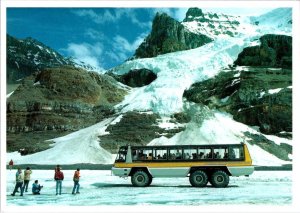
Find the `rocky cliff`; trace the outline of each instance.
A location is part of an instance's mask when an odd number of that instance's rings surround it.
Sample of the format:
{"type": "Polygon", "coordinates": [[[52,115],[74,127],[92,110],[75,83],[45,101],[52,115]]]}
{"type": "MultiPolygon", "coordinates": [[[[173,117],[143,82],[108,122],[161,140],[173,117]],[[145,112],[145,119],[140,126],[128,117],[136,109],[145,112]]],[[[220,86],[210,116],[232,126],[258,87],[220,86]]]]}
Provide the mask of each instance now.
{"type": "Polygon", "coordinates": [[[144,69],[138,69],[130,70],[129,72],[122,75],[119,75],[115,74],[112,72],[107,73],[118,81],[128,86],[133,87],[141,87],[147,85],[148,85],[152,82],[157,78],[157,75],[152,71],[148,69],[142,68],[144,69]]]}
{"type": "Polygon", "coordinates": [[[199,47],[203,45],[212,41],[212,39],[205,35],[201,34],[197,34],[186,30],[184,26],[179,22],[164,13],[157,13],[153,21],[151,34],[147,36],[143,42],[137,49],[134,56],[136,58],[141,58],[154,57],[158,55],[172,52],[191,49],[199,47]]]}
{"type": "Polygon", "coordinates": [[[292,72],[291,68],[292,60],[292,38],[288,36],[278,35],[265,35],[260,38],[261,45],[252,47],[247,47],[240,53],[238,58],[235,63],[236,64],[249,67],[233,67],[230,71],[222,72],[214,78],[192,85],[191,88],[185,91],[184,95],[188,100],[206,105],[212,108],[216,108],[224,110],[232,114],[234,119],[251,126],[258,126],[261,132],[268,134],[286,135],[286,132],[292,132],[292,72]]]}
{"type": "Polygon", "coordinates": [[[261,44],[259,45],[245,48],[239,55],[237,60],[235,62],[236,65],[251,66],[258,66],[279,67],[283,67],[291,69],[292,67],[292,36],[280,35],[268,34],[263,36],[259,39],[261,44]]]}
{"type": "MultiPolygon", "coordinates": [[[[119,85],[112,77],[105,75],[100,75],[94,72],[88,72],[79,68],[69,67],[61,67],[57,68],[49,68],[29,77],[25,78],[23,82],[7,100],[7,126],[8,140],[16,134],[30,132],[35,132],[40,131],[39,134],[43,135],[47,135],[46,131],[74,131],[94,124],[111,115],[113,112],[112,106],[120,102],[126,93],[126,90],[119,85]]],[[[21,149],[25,139],[20,142],[21,149]]],[[[10,149],[10,143],[8,143],[8,149],[10,149]]]]}

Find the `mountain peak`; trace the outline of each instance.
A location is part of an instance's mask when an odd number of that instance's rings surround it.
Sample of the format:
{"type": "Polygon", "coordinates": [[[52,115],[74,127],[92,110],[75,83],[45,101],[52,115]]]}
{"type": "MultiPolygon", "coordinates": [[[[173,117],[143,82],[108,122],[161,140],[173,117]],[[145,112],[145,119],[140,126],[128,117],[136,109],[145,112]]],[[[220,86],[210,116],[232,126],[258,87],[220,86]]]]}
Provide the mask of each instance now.
{"type": "Polygon", "coordinates": [[[203,45],[212,41],[212,39],[205,35],[200,34],[196,34],[185,29],[183,25],[165,13],[157,13],[153,20],[152,29],[151,33],[147,36],[143,43],[138,47],[135,53],[134,57],[139,58],[155,57],[155,56],[172,52],[191,49],[199,47],[203,45]]]}
{"type": "Polygon", "coordinates": [[[189,8],[187,12],[186,11],[186,16],[184,20],[185,21],[189,21],[195,17],[203,17],[204,13],[203,15],[202,9],[195,7],[193,8],[189,8]]]}

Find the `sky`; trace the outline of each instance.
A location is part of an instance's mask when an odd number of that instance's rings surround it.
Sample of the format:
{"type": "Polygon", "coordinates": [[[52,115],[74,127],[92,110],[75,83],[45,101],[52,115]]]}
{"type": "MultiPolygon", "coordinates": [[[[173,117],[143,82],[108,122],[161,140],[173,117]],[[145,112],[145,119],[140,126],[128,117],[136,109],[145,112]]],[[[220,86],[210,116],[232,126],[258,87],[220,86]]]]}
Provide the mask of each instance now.
{"type": "MultiPolygon", "coordinates": [[[[7,33],[17,38],[22,39],[29,37],[36,39],[67,57],[72,57],[96,67],[107,69],[111,68],[120,64],[133,55],[136,49],[146,36],[150,33],[153,18],[157,12],[165,12],[180,22],[184,19],[187,8],[7,8],[7,33]]],[[[257,15],[266,12],[271,9],[263,8],[207,8],[203,11],[208,11],[223,12],[227,14],[244,15],[257,15]]]]}

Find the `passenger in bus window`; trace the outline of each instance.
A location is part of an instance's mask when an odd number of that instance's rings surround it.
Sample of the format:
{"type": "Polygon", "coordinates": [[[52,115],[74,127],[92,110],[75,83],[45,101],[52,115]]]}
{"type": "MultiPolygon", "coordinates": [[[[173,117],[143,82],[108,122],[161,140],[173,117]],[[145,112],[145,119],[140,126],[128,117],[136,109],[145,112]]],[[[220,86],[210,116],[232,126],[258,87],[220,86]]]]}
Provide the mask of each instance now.
{"type": "Polygon", "coordinates": [[[174,153],[173,152],[170,156],[170,159],[176,159],[176,157],[174,153]]]}
{"type": "Polygon", "coordinates": [[[211,159],[212,157],[212,152],[211,151],[207,154],[206,158],[208,159],[211,159]]]}
{"type": "Polygon", "coordinates": [[[164,153],[162,158],[165,159],[167,159],[167,157],[166,153],[164,153]]]}
{"type": "Polygon", "coordinates": [[[220,152],[216,152],[214,157],[217,159],[220,159],[221,157],[219,153],[220,152]]]}
{"type": "Polygon", "coordinates": [[[199,159],[204,159],[204,153],[202,152],[200,152],[199,157],[199,159]]]}
{"type": "Polygon", "coordinates": [[[196,159],[197,158],[197,154],[196,153],[192,153],[192,159],[196,159]]]}
{"type": "Polygon", "coordinates": [[[188,153],[184,153],[184,159],[190,159],[190,157],[191,157],[189,153],[187,152],[188,153]]]}
{"type": "Polygon", "coordinates": [[[181,152],[179,152],[178,148],[176,154],[176,159],[181,159],[182,155],[181,157],[181,152]]]}
{"type": "Polygon", "coordinates": [[[227,159],[228,159],[228,151],[229,150],[225,149],[224,157],[222,158],[227,159]]]}
{"type": "Polygon", "coordinates": [[[232,149],[230,149],[229,155],[230,159],[236,159],[235,151],[232,149]]]}
{"type": "Polygon", "coordinates": [[[144,159],[144,157],[143,150],[140,150],[138,155],[138,159],[144,159]]]}
{"type": "Polygon", "coordinates": [[[147,160],[152,160],[153,159],[152,154],[153,153],[149,153],[148,158],[147,156],[147,160]]]}
{"type": "Polygon", "coordinates": [[[133,152],[133,160],[137,160],[138,156],[137,151],[135,149],[133,152]]]}

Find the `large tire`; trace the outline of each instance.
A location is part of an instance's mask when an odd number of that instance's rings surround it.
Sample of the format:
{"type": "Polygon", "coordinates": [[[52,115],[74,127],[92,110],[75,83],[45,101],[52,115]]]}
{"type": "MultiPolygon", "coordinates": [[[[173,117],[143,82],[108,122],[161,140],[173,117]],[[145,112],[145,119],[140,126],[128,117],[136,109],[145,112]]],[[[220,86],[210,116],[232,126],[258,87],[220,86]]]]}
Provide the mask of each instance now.
{"type": "Polygon", "coordinates": [[[144,171],[140,170],[136,171],[131,177],[131,181],[134,186],[138,187],[142,187],[149,186],[151,184],[150,180],[151,178],[149,174],[148,176],[148,173],[144,171]]]}
{"type": "Polygon", "coordinates": [[[213,186],[218,188],[227,187],[229,183],[229,177],[226,172],[222,171],[223,170],[219,170],[215,172],[211,175],[210,182],[213,186]]]}
{"type": "Polygon", "coordinates": [[[149,184],[148,182],[147,186],[150,186],[152,182],[153,179],[150,175],[149,184]]]}
{"type": "Polygon", "coordinates": [[[207,185],[208,181],[208,177],[206,173],[207,172],[205,172],[201,170],[198,170],[194,171],[194,172],[190,174],[189,180],[192,186],[197,187],[203,187],[207,185]]]}

